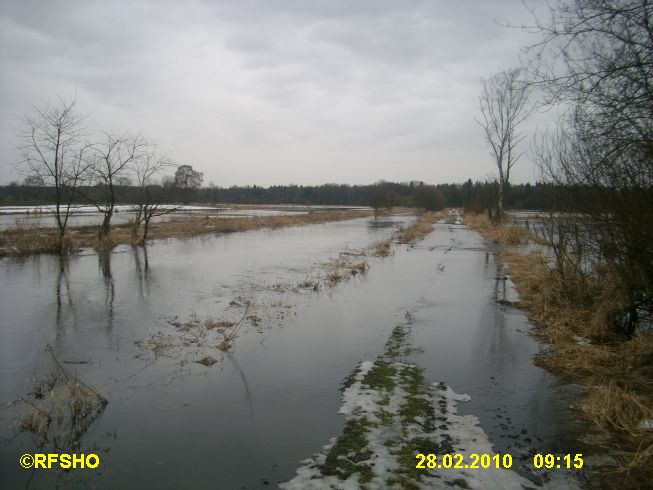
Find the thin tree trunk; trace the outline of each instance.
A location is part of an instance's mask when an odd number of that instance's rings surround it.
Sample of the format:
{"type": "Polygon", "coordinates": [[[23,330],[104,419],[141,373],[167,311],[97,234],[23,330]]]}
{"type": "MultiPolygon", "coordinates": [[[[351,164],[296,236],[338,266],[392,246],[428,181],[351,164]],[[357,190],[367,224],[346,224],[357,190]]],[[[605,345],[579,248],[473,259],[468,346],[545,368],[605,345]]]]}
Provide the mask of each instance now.
{"type": "Polygon", "coordinates": [[[497,210],[495,218],[496,221],[499,222],[503,219],[503,211],[504,189],[504,183],[502,178],[501,180],[500,178],[498,195],[497,210]]]}
{"type": "Polygon", "coordinates": [[[111,219],[113,212],[112,208],[109,209],[109,210],[105,212],[101,228],[101,234],[103,237],[107,237],[110,233],[110,227],[111,219]]]}
{"type": "Polygon", "coordinates": [[[141,244],[145,244],[148,235],[150,218],[146,217],[144,221],[143,232],[141,240],[141,244]]]}

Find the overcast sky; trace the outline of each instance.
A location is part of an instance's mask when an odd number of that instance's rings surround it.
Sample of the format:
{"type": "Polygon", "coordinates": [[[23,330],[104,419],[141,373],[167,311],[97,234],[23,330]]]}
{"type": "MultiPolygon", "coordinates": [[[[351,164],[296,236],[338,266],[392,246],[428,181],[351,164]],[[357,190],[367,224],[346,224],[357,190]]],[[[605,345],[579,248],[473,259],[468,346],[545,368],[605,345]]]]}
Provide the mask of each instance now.
{"type": "MultiPolygon", "coordinates": [[[[494,170],[481,129],[476,123],[481,78],[518,64],[521,46],[535,39],[520,30],[497,25],[531,23],[533,17],[520,0],[333,0],[111,1],[0,0],[0,183],[19,178],[11,165],[16,161],[14,134],[19,115],[58,96],[76,94],[80,107],[91,114],[87,121],[90,128],[142,132],[178,162],[188,164],[205,173],[205,182],[222,186],[256,184],[371,183],[381,179],[393,181],[459,182],[485,177],[494,170]]],[[[537,173],[526,158],[514,170],[514,181],[535,181],[537,173]]]]}

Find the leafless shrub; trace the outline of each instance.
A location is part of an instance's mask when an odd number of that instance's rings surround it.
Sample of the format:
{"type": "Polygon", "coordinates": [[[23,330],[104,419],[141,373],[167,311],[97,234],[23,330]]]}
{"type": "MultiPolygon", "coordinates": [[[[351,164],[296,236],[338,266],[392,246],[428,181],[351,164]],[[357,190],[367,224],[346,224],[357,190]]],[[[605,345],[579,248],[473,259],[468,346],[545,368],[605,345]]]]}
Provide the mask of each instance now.
{"type": "Polygon", "coordinates": [[[653,309],[653,190],[653,92],[649,89],[653,72],[653,11],[648,3],[637,0],[616,1],[564,0],[550,6],[550,18],[537,22],[532,30],[539,35],[539,40],[527,48],[531,82],[542,89],[545,104],[551,106],[562,102],[566,112],[555,129],[543,134],[534,143],[534,153],[545,180],[568,191],[562,211],[578,213],[587,226],[587,230],[581,230],[581,243],[590,246],[591,260],[599,260],[619,273],[628,299],[625,311],[633,317],[650,316],[653,309]]]}

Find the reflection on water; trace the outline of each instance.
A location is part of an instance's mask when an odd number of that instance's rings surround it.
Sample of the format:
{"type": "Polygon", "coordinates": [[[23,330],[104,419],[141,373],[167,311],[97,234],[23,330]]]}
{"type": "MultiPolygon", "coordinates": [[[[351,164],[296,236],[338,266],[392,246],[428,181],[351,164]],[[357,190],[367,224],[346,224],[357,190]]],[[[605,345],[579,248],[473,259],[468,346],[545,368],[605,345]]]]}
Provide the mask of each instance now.
{"type": "Polygon", "coordinates": [[[150,272],[147,246],[144,244],[140,246],[132,246],[132,252],[134,259],[134,270],[137,280],[138,286],[138,290],[140,298],[145,299],[150,296],[149,280],[150,282],[150,272]]]}
{"type": "Polygon", "coordinates": [[[74,316],[75,312],[67,270],[68,270],[68,256],[60,256],[56,258],[59,268],[55,287],[56,301],[56,317],[57,333],[63,328],[63,318],[69,313],[74,316]],[[64,311],[64,307],[66,307],[66,311],[64,311]]]}
{"type": "MultiPolygon", "coordinates": [[[[80,449],[100,448],[103,473],[88,475],[94,488],[170,487],[268,488],[293,476],[298,461],[319,450],[324,442],[341,431],[339,385],[361,360],[372,360],[382,351],[393,326],[404,321],[407,310],[413,316],[412,337],[423,352],[413,354],[431,381],[445,381],[457,392],[468,392],[473,400],[459,408],[476,415],[497,446],[514,454],[535,447],[538,451],[575,444],[568,427],[568,395],[554,380],[532,364],[531,356],[539,350],[524,316],[495,302],[495,284],[500,268],[478,235],[464,228],[441,225],[416,248],[397,246],[394,256],[372,261],[369,273],[323,293],[253,288],[252,284],[298,283],[310,275],[315,265],[343,250],[359,248],[386,237],[407,218],[363,219],[294,228],[155,242],[147,247],[120,246],[111,254],[86,254],[62,258],[43,256],[22,261],[0,260],[0,310],[3,320],[0,342],[0,402],[6,402],[26,394],[26,379],[52,369],[43,348],[50,343],[58,360],[73,362],[75,373],[110,399],[101,419],[82,437],[80,449]],[[243,313],[233,303],[252,294],[262,325],[242,328],[231,352],[212,351],[219,363],[207,368],[191,356],[164,356],[148,363],[135,343],[159,332],[170,332],[170,318],[230,320],[243,313]]],[[[34,447],[29,438],[19,436],[1,448],[0,487],[9,488],[24,486],[29,476],[15,467],[17,458],[34,447]]],[[[34,487],[54,487],[56,476],[43,471],[34,476],[34,487]]],[[[187,334],[183,339],[192,348],[195,339],[187,334]]],[[[73,486],[71,478],[65,478],[60,488],[73,486]]]]}
{"type": "Polygon", "coordinates": [[[97,254],[99,269],[102,275],[105,292],[105,310],[107,321],[107,328],[112,330],[114,318],[115,285],[111,269],[111,262],[112,252],[101,252],[97,254]]]}

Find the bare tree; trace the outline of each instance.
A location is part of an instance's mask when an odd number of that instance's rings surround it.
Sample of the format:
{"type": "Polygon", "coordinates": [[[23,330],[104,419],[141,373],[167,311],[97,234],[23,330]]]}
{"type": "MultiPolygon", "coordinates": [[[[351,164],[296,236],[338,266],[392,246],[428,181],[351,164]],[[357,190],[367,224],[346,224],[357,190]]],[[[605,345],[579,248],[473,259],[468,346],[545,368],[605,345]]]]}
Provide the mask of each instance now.
{"type": "Polygon", "coordinates": [[[166,156],[158,154],[154,144],[148,143],[139,157],[135,159],[132,168],[134,178],[138,187],[138,196],[137,209],[132,232],[133,241],[144,244],[147,239],[150,223],[152,218],[172,213],[179,209],[183,205],[175,202],[175,186],[170,183],[155,184],[155,179],[163,172],[174,167],[174,163],[166,156]],[[140,237],[136,237],[139,230],[142,230],[140,237]]]}
{"type": "Polygon", "coordinates": [[[564,0],[551,7],[547,21],[537,21],[533,29],[541,39],[525,50],[530,57],[529,76],[533,85],[542,88],[547,104],[563,104],[567,111],[556,134],[549,140],[547,150],[539,152],[544,175],[548,180],[575,190],[570,210],[582,214],[591,223],[592,231],[585,238],[593,244],[597,254],[618,272],[615,276],[624,283],[629,305],[653,310],[653,6],[646,0],[564,0]]]}
{"type": "Polygon", "coordinates": [[[116,187],[128,173],[132,164],[141,156],[147,146],[147,141],[140,135],[131,135],[127,133],[119,135],[108,131],[101,142],[95,144],[92,169],[94,180],[101,191],[102,198],[98,199],[91,195],[85,197],[104,215],[100,231],[101,237],[107,237],[110,232],[111,220],[114,213],[116,200],[116,187]]]}
{"type": "Polygon", "coordinates": [[[18,134],[20,156],[19,168],[30,183],[44,187],[55,187],[55,218],[58,230],[58,245],[60,254],[65,252],[65,238],[68,221],[73,211],[72,205],[85,178],[89,167],[87,157],[89,145],[83,143],[84,129],[82,124],[86,116],[78,111],[75,99],[66,100],[60,97],[57,102],[40,107],[33,106],[34,114],[22,118],[23,125],[18,134]]]}
{"type": "Polygon", "coordinates": [[[477,121],[483,128],[498,170],[499,186],[496,219],[501,221],[503,213],[504,199],[508,188],[511,170],[523,153],[518,150],[518,146],[524,138],[523,134],[519,133],[518,127],[530,114],[527,85],[520,79],[521,69],[513,69],[496,73],[490,79],[482,81],[482,91],[479,99],[482,119],[477,121]]]}

